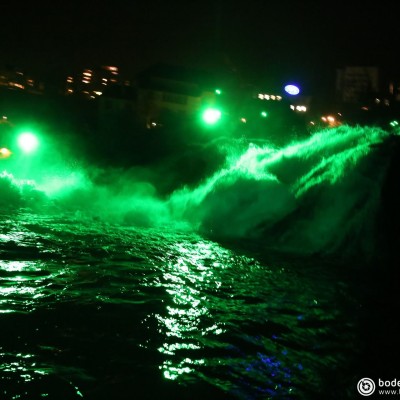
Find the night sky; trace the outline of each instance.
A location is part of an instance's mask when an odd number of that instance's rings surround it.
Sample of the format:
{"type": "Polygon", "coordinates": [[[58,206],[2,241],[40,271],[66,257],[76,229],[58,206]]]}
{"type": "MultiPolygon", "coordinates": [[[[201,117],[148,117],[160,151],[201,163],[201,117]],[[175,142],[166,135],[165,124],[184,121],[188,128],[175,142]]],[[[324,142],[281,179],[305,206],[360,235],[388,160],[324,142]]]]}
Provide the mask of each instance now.
{"type": "Polygon", "coordinates": [[[64,79],[66,75],[76,70],[97,65],[115,65],[120,67],[121,73],[129,78],[153,63],[163,61],[192,66],[224,69],[233,72],[247,81],[263,82],[276,76],[291,77],[314,85],[331,77],[336,68],[346,65],[372,65],[394,67],[396,58],[396,41],[400,35],[395,6],[380,1],[369,5],[365,2],[336,4],[317,2],[249,0],[244,2],[223,0],[181,1],[138,0],[133,2],[115,0],[111,1],[59,2],[9,3],[0,6],[1,17],[0,34],[1,45],[0,66],[14,65],[47,79],[64,79]]]}

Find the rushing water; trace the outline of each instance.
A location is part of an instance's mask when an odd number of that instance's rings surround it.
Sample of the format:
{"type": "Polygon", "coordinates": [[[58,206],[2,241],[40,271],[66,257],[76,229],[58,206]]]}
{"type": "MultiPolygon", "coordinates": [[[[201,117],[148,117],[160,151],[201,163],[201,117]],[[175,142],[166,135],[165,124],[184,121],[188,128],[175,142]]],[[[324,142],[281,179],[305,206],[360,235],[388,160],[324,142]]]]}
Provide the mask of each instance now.
{"type": "Polygon", "coordinates": [[[396,377],[395,318],[398,302],[389,282],[380,273],[384,265],[369,265],[368,260],[380,260],[375,254],[375,220],[379,213],[379,195],[388,166],[388,159],[374,153],[390,136],[378,129],[354,129],[325,132],[325,142],[318,135],[283,149],[251,146],[234,155],[227,150],[228,164],[194,188],[177,190],[167,199],[158,198],[149,184],[130,181],[130,185],[95,185],[84,172],[42,177],[35,182],[22,181],[7,173],[1,179],[2,198],[0,220],[0,399],[205,399],[351,399],[359,397],[355,384],[363,377],[392,379],[396,377]]]}

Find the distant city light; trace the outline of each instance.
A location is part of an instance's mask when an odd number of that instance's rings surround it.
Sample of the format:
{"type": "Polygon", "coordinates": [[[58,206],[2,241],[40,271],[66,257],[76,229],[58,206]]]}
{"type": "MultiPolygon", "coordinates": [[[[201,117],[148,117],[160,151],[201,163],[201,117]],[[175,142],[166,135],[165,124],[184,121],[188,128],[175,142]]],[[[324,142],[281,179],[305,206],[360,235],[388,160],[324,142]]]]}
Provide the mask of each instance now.
{"type": "Polygon", "coordinates": [[[278,95],[267,94],[263,94],[261,93],[257,95],[258,99],[263,100],[269,100],[278,101],[282,100],[282,97],[278,95]]]}
{"type": "Polygon", "coordinates": [[[300,93],[300,89],[296,86],[291,84],[289,84],[284,87],[285,92],[286,92],[291,95],[298,95],[300,93]]]}
{"type": "Polygon", "coordinates": [[[298,105],[296,106],[291,106],[292,110],[294,110],[300,112],[305,112],[307,111],[307,107],[302,105],[298,105]]]}
{"type": "Polygon", "coordinates": [[[328,126],[333,127],[341,125],[341,122],[331,115],[326,115],[328,116],[323,116],[322,115],[321,120],[325,122],[328,126]]]}
{"type": "Polygon", "coordinates": [[[1,148],[0,151],[0,158],[7,158],[11,155],[11,151],[9,149],[5,148],[1,148]]]}
{"type": "Polygon", "coordinates": [[[21,84],[14,82],[9,82],[9,86],[21,89],[25,89],[25,86],[21,84]]]}
{"type": "Polygon", "coordinates": [[[331,123],[335,122],[335,118],[334,117],[329,115],[330,116],[324,116],[320,118],[325,122],[329,122],[331,123]]]}

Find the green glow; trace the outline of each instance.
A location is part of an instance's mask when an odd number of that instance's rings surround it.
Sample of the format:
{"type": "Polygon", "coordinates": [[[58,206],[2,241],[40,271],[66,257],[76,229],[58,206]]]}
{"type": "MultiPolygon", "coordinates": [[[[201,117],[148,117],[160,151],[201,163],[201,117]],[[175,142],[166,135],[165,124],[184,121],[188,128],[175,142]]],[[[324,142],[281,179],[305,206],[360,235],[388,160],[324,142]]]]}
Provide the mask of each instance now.
{"type": "Polygon", "coordinates": [[[302,157],[312,158],[319,157],[307,173],[299,177],[292,187],[292,190],[296,197],[299,197],[315,186],[319,185],[324,182],[333,184],[341,180],[349,170],[353,169],[363,157],[367,156],[371,152],[373,147],[371,145],[379,143],[389,134],[377,128],[370,128],[366,129],[361,127],[352,128],[350,127],[342,126],[335,129],[325,130],[315,135],[310,139],[298,147],[298,151],[294,154],[297,158],[302,157]],[[353,143],[352,147],[348,147],[348,143],[353,143]]]}
{"type": "Polygon", "coordinates": [[[21,149],[22,150],[26,153],[30,153],[36,150],[39,145],[39,142],[37,136],[30,132],[24,132],[19,135],[18,140],[18,144],[21,149]]]}
{"type": "Polygon", "coordinates": [[[84,187],[84,178],[79,172],[75,172],[63,171],[62,175],[55,176],[43,177],[42,181],[38,186],[37,184],[38,189],[43,191],[49,195],[53,195],[60,192],[66,192],[68,189],[84,187]]]}
{"type": "Polygon", "coordinates": [[[263,111],[260,113],[261,117],[266,118],[268,115],[269,114],[265,111],[263,111]]]}
{"type": "Polygon", "coordinates": [[[216,89],[215,92],[218,96],[219,95],[223,92],[219,89],[216,89]]]}
{"type": "MultiPolygon", "coordinates": [[[[261,146],[250,144],[247,150],[243,153],[232,153],[228,159],[227,167],[218,171],[200,186],[187,195],[193,200],[193,204],[200,204],[215,188],[222,181],[234,181],[240,176],[250,179],[280,182],[273,169],[274,166],[290,159],[311,164],[307,172],[303,173],[294,171],[291,189],[298,197],[317,184],[326,181],[333,183],[340,179],[348,168],[356,165],[359,159],[371,152],[371,145],[381,142],[389,134],[377,128],[369,128],[341,126],[336,128],[319,131],[311,137],[304,140],[292,143],[283,148],[273,147],[268,144],[261,146]],[[349,143],[353,144],[350,148],[349,143]]],[[[186,203],[191,199],[185,199],[186,203]]]]}
{"type": "Polygon", "coordinates": [[[390,126],[395,127],[399,125],[398,121],[396,120],[394,120],[390,122],[390,126]]]}
{"type": "Polygon", "coordinates": [[[202,117],[204,122],[210,125],[212,125],[216,123],[220,120],[221,116],[222,115],[220,110],[213,108],[209,108],[205,110],[202,117]]]}
{"type": "Polygon", "coordinates": [[[383,142],[391,133],[376,127],[353,127],[342,125],[337,127],[321,130],[307,138],[290,143],[285,147],[274,146],[267,139],[259,145],[250,143],[244,152],[241,146],[226,147],[226,166],[217,171],[195,188],[190,190],[183,189],[174,193],[170,199],[171,207],[179,215],[184,209],[184,216],[189,215],[190,210],[195,210],[189,217],[195,227],[212,231],[216,234],[237,237],[257,234],[256,228],[262,220],[267,222],[279,220],[292,212],[297,206],[302,197],[315,188],[345,183],[347,177],[353,178],[357,171],[359,163],[375,150],[375,145],[383,142]],[[230,219],[230,227],[225,230],[223,220],[230,219]]]}

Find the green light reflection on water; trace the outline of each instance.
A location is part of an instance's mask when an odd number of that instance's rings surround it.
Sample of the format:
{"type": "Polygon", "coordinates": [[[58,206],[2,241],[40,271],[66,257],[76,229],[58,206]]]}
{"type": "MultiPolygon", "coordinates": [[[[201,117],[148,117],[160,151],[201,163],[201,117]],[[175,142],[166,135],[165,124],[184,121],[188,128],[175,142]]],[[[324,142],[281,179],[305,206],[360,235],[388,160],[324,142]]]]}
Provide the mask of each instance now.
{"type": "Polygon", "coordinates": [[[197,345],[190,343],[174,343],[172,344],[164,343],[163,346],[158,349],[158,351],[164,354],[173,355],[179,350],[187,350],[185,349],[192,350],[198,350],[202,348],[198,345],[197,345]]]}
{"type": "Polygon", "coordinates": [[[65,270],[58,270],[54,273],[50,275],[46,264],[38,261],[10,261],[0,261],[0,271],[1,275],[0,286],[0,313],[24,312],[34,310],[39,301],[48,295],[46,291],[49,284],[45,282],[64,274],[65,270]]]}
{"type": "Polygon", "coordinates": [[[6,242],[11,241],[17,243],[23,241],[23,239],[27,236],[25,232],[23,232],[13,231],[13,232],[6,234],[0,234],[0,241],[6,242]]]}
{"type": "Polygon", "coordinates": [[[194,368],[189,367],[188,365],[194,365],[196,366],[205,364],[205,359],[193,360],[189,358],[185,358],[185,359],[175,366],[173,365],[171,361],[165,361],[163,365],[159,368],[163,370],[164,377],[169,380],[176,380],[180,375],[184,374],[188,374],[194,371],[194,368]]]}
{"type": "Polygon", "coordinates": [[[0,365],[0,371],[5,372],[17,373],[25,382],[33,381],[35,378],[36,370],[31,370],[36,367],[35,355],[29,353],[25,354],[21,353],[15,354],[0,353],[0,359],[8,358],[8,357],[12,356],[15,361],[5,362],[3,361],[0,365]]]}
{"type": "MultiPolygon", "coordinates": [[[[16,293],[21,295],[28,294],[34,294],[36,290],[36,288],[28,287],[12,286],[13,287],[8,287],[4,288],[0,287],[0,295],[5,296],[7,296],[11,294],[16,294],[16,293]]],[[[18,281],[18,279],[15,280],[18,281]]]]}
{"type": "Polygon", "coordinates": [[[37,271],[41,269],[37,267],[37,263],[33,262],[21,261],[0,261],[0,270],[3,270],[8,272],[12,272],[33,271],[37,271]]]}
{"type": "MultiPolygon", "coordinates": [[[[0,374],[5,382],[12,376],[18,379],[19,383],[25,383],[40,382],[41,378],[45,376],[61,376],[66,375],[70,370],[68,367],[58,366],[57,371],[53,366],[49,366],[40,363],[40,360],[37,355],[26,353],[9,353],[5,352],[0,354],[0,374]]],[[[61,377],[60,383],[67,384],[75,391],[76,395],[83,398],[84,397],[78,386],[77,386],[72,382],[61,377]]],[[[16,399],[21,398],[21,394],[15,394],[11,399],[16,399]]],[[[45,392],[40,394],[40,397],[47,397],[49,394],[45,392]]],[[[7,392],[0,387],[0,397],[2,400],[1,394],[7,392]]],[[[43,390],[55,390],[55,388],[43,387],[43,390]]],[[[25,390],[30,388],[30,386],[26,386],[25,390]]],[[[78,370],[81,375],[83,370],[78,370]]],[[[12,389],[18,390],[18,388],[16,387],[12,389]]],[[[25,392],[26,395],[29,392],[25,392]]]]}
{"type": "Polygon", "coordinates": [[[165,310],[165,315],[155,315],[160,325],[160,332],[165,334],[166,342],[157,350],[162,354],[174,357],[174,361],[167,358],[160,367],[163,371],[164,379],[175,380],[182,375],[186,375],[195,371],[193,366],[206,364],[204,359],[195,359],[195,354],[205,347],[201,337],[219,335],[225,331],[223,324],[215,321],[208,307],[208,300],[205,294],[207,290],[215,291],[219,289],[222,283],[217,280],[213,270],[224,268],[224,264],[217,260],[222,256],[226,257],[225,250],[212,243],[201,241],[194,244],[180,243],[176,244],[174,249],[178,255],[171,260],[167,262],[163,276],[165,290],[170,296],[172,304],[166,305],[165,310]],[[181,362],[175,357],[182,354],[181,362]],[[191,358],[187,357],[189,350],[191,358]]]}

